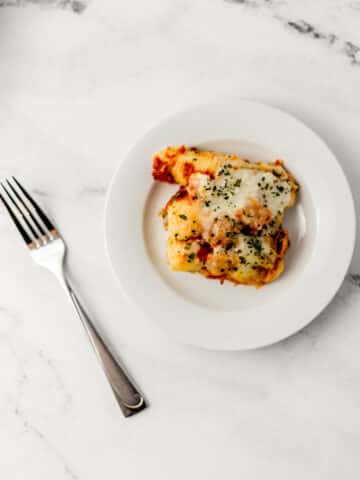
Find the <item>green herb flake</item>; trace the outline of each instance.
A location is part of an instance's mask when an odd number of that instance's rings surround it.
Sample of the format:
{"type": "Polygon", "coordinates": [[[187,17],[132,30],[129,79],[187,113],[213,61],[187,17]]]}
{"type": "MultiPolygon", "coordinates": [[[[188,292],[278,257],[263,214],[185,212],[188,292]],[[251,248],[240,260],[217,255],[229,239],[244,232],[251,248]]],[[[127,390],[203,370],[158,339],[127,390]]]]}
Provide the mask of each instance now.
{"type": "Polygon", "coordinates": [[[194,260],[195,256],[195,253],[193,252],[189,254],[188,257],[188,263],[190,263],[194,260]]]}
{"type": "Polygon", "coordinates": [[[180,214],[179,217],[184,220],[187,220],[189,218],[184,214],[180,214]]]}
{"type": "Polygon", "coordinates": [[[248,245],[256,251],[254,252],[258,255],[260,255],[263,249],[262,244],[258,237],[251,237],[248,241],[248,245]]]}

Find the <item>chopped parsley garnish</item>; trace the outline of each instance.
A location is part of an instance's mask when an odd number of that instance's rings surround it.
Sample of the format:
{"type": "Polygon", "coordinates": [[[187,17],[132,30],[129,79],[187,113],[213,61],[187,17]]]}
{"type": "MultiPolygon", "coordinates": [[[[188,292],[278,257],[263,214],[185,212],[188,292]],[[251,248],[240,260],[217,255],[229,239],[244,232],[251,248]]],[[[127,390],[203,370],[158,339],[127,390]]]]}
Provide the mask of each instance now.
{"type": "Polygon", "coordinates": [[[187,220],[189,218],[184,214],[180,214],[179,217],[184,220],[187,220]]]}
{"type": "Polygon", "coordinates": [[[258,255],[262,252],[263,246],[262,248],[262,244],[258,237],[251,237],[250,239],[249,237],[248,243],[249,247],[254,248],[256,254],[258,255]]]}
{"type": "Polygon", "coordinates": [[[195,253],[193,252],[189,254],[188,257],[188,263],[190,263],[194,260],[195,256],[195,253]]]}
{"type": "Polygon", "coordinates": [[[249,225],[245,225],[241,230],[241,234],[242,233],[245,235],[251,235],[252,231],[250,226],[249,225]]]}
{"type": "Polygon", "coordinates": [[[239,256],[239,257],[241,264],[246,264],[246,260],[245,257],[241,256],[239,256]]]}

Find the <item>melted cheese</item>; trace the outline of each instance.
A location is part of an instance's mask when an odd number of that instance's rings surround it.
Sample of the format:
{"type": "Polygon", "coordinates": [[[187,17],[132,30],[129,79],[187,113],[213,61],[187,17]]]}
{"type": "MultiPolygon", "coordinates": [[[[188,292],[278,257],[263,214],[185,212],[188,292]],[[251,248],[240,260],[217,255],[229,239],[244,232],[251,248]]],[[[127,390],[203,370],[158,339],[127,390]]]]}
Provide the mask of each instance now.
{"type": "Polygon", "coordinates": [[[205,174],[200,173],[196,173],[191,176],[189,184],[189,190],[202,201],[203,214],[210,217],[225,216],[235,217],[235,213],[240,210],[251,205],[253,201],[270,211],[273,217],[283,214],[285,208],[291,205],[292,200],[291,195],[291,186],[288,180],[282,180],[272,173],[253,169],[241,168],[241,169],[222,167],[218,172],[214,179],[205,174]]]}
{"type": "Polygon", "coordinates": [[[169,148],[155,155],[153,173],[155,179],[183,185],[161,212],[165,226],[169,234],[167,245],[168,259],[171,270],[196,272],[208,277],[226,279],[236,283],[260,286],[274,280],[283,271],[283,258],[288,246],[288,233],[281,227],[285,209],[292,206],[295,202],[298,185],[279,159],[273,163],[252,163],[239,157],[213,152],[182,148],[169,148]]]}
{"type": "Polygon", "coordinates": [[[239,256],[245,257],[247,260],[251,259],[255,261],[260,265],[269,262],[269,257],[273,257],[275,253],[270,244],[269,237],[265,236],[248,236],[241,234],[239,234],[233,248],[239,256]]]}

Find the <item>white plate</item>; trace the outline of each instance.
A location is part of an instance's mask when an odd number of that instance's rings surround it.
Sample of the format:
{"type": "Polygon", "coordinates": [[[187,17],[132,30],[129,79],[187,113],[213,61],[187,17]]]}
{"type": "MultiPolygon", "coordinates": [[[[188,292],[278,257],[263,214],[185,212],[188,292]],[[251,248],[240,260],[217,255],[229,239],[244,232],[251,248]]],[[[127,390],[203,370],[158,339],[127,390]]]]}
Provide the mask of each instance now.
{"type": "Polygon", "coordinates": [[[319,137],[302,123],[288,114],[272,107],[249,101],[235,100],[224,103],[199,106],[176,114],[163,121],[140,139],[123,160],[113,178],[108,195],[105,214],[105,234],[108,253],[115,273],[127,295],[170,334],[182,342],[211,349],[224,350],[248,349],[268,345],[291,335],[309,323],[330,301],[342,283],[352,256],[355,238],[355,214],[351,192],[343,172],[333,154],[319,137]],[[291,246],[286,256],[285,272],[278,280],[260,289],[226,283],[222,287],[218,282],[187,273],[171,272],[167,266],[165,244],[166,234],[157,213],[177,187],[153,182],[151,175],[151,160],[154,153],[165,146],[183,144],[239,154],[253,160],[269,161],[281,158],[299,182],[301,190],[296,207],[287,212],[285,224],[289,230],[291,246]]]}

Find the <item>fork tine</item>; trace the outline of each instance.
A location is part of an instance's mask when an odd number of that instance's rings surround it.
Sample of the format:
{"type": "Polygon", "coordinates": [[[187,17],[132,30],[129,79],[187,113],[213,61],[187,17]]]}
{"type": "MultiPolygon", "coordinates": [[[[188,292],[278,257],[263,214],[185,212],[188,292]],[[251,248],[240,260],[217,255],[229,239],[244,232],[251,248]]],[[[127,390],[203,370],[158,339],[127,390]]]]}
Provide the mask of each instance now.
{"type": "Polygon", "coordinates": [[[9,181],[10,180],[6,180],[7,183],[9,187],[20,203],[26,210],[31,217],[32,220],[39,231],[43,237],[46,237],[46,233],[35,217],[35,216],[31,214],[31,212],[23,200],[15,189],[9,181]]]}
{"type": "Polygon", "coordinates": [[[13,212],[10,206],[3,196],[2,196],[0,192],[0,198],[7,210],[9,214],[20,234],[30,250],[35,248],[35,244],[34,243],[29,236],[13,212]]]}
{"type": "MultiPolygon", "coordinates": [[[[36,241],[37,241],[41,240],[37,237],[39,237],[37,233],[32,225],[26,217],[21,211],[20,207],[17,204],[15,200],[8,190],[7,190],[5,186],[1,181],[1,185],[4,191],[6,192],[7,196],[10,200],[14,207],[19,213],[22,217],[24,221],[34,237],[36,241]]],[[[32,217],[30,213],[31,219],[32,217]]]]}
{"type": "Polygon", "coordinates": [[[36,212],[45,225],[48,230],[49,230],[51,234],[55,236],[57,233],[56,229],[52,223],[32,197],[31,197],[25,189],[15,177],[12,177],[12,178],[18,187],[24,195],[34,208],[36,212]]]}

